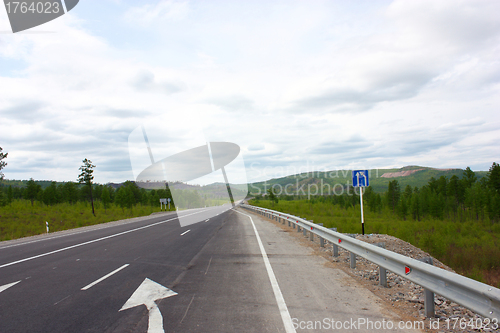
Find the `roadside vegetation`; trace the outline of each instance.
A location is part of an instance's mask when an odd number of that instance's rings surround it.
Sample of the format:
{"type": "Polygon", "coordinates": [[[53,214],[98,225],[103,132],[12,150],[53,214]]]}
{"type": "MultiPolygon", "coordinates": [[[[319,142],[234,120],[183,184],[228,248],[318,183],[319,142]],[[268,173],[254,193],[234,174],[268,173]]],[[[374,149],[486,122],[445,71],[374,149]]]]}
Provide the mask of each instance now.
{"type": "MultiPolygon", "coordinates": [[[[402,191],[396,179],[391,181],[386,192],[382,194],[376,193],[370,188],[365,189],[364,196],[365,234],[375,233],[392,235],[410,243],[426,251],[458,272],[479,281],[500,287],[500,166],[494,162],[487,175],[478,181],[474,173],[468,167],[460,178],[455,175],[449,179],[443,176],[438,179],[432,178],[426,186],[412,188],[408,186],[402,191]]],[[[249,203],[254,205],[284,212],[312,220],[316,223],[323,223],[325,227],[337,227],[339,232],[348,233],[361,233],[359,198],[351,189],[350,194],[312,197],[278,197],[268,189],[266,197],[258,196],[249,203]]]]}
{"type": "MultiPolygon", "coordinates": [[[[63,230],[145,215],[160,211],[159,199],[168,197],[168,190],[149,190],[139,189],[135,183],[127,182],[116,191],[113,187],[96,184],[92,185],[95,216],[93,215],[90,198],[90,188],[71,182],[58,185],[54,182],[43,190],[32,178],[24,188],[16,187],[0,187],[0,241],[35,235],[46,232],[45,227],[45,222],[49,222],[50,232],[63,230]]],[[[175,206],[171,204],[171,210],[175,210],[175,206]]]]}

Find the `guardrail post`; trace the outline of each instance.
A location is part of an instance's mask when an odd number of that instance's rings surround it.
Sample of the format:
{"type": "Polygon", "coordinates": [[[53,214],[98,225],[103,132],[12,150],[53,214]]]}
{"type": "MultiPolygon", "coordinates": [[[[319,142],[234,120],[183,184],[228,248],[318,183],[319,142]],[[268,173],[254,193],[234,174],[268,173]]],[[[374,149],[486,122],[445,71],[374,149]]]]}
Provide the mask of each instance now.
{"type": "MultiPolygon", "coordinates": [[[[314,235],[312,231],[312,230],[313,229],[309,230],[310,237],[310,241],[314,241],[314,235]]],[[[313,220],[305,220],[310,222],[313,223],[314,223],[313,220]]],[[[306,235],[306,233],[303,234],[306,235]]]]}
{"type": "MultiPolygon", "coordinates": [[[[380,266],[379,267],[379,285],[384,286],[382,287],[387,287],[387,273],[386,269],[380,266]]],[[[380,242],[373,245],[375,245],[384,249],[385,249],[385,242],[380,242]]]]}
{"type": "MultiPolygon", "coordinates": [[[[350,252],[350,267],[351,269],[355,269],[356,267],[356,254],[352,252],[350,252]]],[[[353,234],[349,234],[350,237],[355,238],[355,235],[353,234]]]]}
{"type": "MultiPolygon", "coordinates": [[[[321,237],[319,237],[320,241],[320,247],[324,247],[324,239],[321,237]]],[[[323,226],[323,223],[318,223],[318,225],[323,226]]]]}
{"type": "MultiPolygon", "coordinates": [[[[333,257],[337,257],[339,256],[339,252],[338,245],[334,243],[332,244],[333,246],[333,257]]],[[[329,229],[334,231],[337,232],[337,228],[329,228],[329,229]]]]}
{"type": "Polygon", "coordinates": [[[306,236],[307,236],[307,232],[305,228],[302,228],[303,231],[303,235],[306,236]]]}
{"type": "MultiPolygon", "coordinates": [[[[435,318],[435,311],[434,294],[433,292],[429,290],[424,288],[424,308],[425,314],[427,318],[435,318]]],[[[431,257],[426,257],[419,260],[421,261],[428,264],[433,265],[433,262],[431,257]]]]}

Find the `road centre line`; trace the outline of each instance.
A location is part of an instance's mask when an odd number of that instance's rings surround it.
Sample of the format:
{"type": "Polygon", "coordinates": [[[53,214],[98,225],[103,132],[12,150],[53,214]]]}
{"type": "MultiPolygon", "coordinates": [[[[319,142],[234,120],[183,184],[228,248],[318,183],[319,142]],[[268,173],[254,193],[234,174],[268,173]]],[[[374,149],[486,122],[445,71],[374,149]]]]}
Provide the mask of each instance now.
{"type": "MultiPolygon", "coordinates": [[[[92,240],[70,246],[56,250],[44,253],[30,257],[22,259],[12,262],[1,265],[0,264],[0,268],[2,268],[24,262],[53,254],[67,250],[79,247],[85,245],[108,239],[129,233],[140,230],[155,226],[161,224],[174,220],[179,219],[176,217],[163,221],[162,221],[148,225],[126,231],[111,235],[92,240]]],[[[198,214],[205,211],[199,211],[194,213],[183,216],[189,216],[193,215],[198,214]]]]}
{"type": "Polygon", "coordinates": [[[190,229],[186,231],[181,234],[180,236],[182,236],[188,233],[189,231],[190,233],[190,229]]]}
{"type": "Polygon", "coordinates": [[[116,273],[125,268],[130,265],[128,264],[126,264],[111,272],[97,280],[82,288],[80,289],[82,290],[86,290],[97,284],[102,281],[116,273]]]}
{"type": "Polygon", "coordinates": [[[233,210],[238,213],[247,216],[250,220],[252,224],[257,240],[264,262],[278,306],[286,332],[289,333],[295,333],[296,331],[293,325],[291,317],[286,304],[275,275],[266,252],[257,229],[255,225],[251,216],[238,211],[234,209],[233,210]]]}

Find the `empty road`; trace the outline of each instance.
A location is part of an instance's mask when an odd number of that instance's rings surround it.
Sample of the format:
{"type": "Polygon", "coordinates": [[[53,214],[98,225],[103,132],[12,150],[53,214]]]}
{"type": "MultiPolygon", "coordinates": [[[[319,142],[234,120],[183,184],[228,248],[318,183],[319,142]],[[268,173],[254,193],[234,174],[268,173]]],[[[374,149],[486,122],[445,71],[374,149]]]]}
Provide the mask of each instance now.
{"type": "Polygon", "coordinates": [[[399,318],[370,292],[359,285],[342,271],[325,266],[325,260],[312,254],[310,249],[301,246],[278,227],[243,209],[225,206],[179,212],[195,223],[184,227],[180,226],[175,212],[134,219],[129,221],[0,243],[0,332],[260,332],[371,332],[375,329],[359,324],[371,320],[373,324],[391,321],[394,330],[380,329],[376,331],[404,332],[397,328],[399,318]]]}

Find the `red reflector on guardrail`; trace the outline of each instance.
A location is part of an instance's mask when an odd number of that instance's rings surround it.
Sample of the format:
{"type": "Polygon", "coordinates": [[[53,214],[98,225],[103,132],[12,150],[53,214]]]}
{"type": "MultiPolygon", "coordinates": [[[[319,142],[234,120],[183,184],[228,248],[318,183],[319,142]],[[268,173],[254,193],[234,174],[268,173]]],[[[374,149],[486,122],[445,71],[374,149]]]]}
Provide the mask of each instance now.
{"type": "Polygon", "coordinates": [[[338,241],[339,245],[342,241],[340,238],[338,241]]]}
{"type": "Polygon", "coordinates": [[[313,227],[311,227],[311,230],[313,230],[313,227]]]}
{"type": "Polygon", "coordinates": [[[405,274],[408,275],[411,273],[411,268],[407,266],[405,266],[405,274]]]}

